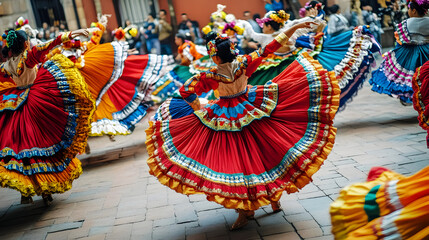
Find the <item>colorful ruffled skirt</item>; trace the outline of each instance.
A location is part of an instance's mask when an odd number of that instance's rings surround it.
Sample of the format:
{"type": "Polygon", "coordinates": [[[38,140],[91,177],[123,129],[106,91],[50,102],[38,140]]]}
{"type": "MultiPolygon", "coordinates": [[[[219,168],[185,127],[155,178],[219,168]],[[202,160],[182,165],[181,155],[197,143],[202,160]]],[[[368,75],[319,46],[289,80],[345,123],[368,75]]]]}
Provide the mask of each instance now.
{"type": "Polygon", "coordinates": [[[152,95],[155,96],[154,100],[159,103],[164,101],[168,98],[174,95],[175,91],[177,91],[187,80],[193,76],[190,72],[190,67],[186,66],[178,65],[173,68],[173,69],[163,76],[155,83],[154,88],[152,95]]]}
{"type": "Polygon", "coordinates": [[[328,35],[324,38],[321,52],[314,57],[317,59],[323,67],[330,71],[334,71],[341,89],[340,102],[340,106],[339,111],[345,109],[347,103],[351,102],[354,96],[356,96],[358,91],[362,86],[375,63],[373,54],[381,50],[380,46],[374,38],[366,26],[357,26],[354,30],[348,31],[335,35],[328,35]]]}
{"type": "Polygon", "coordinates": [[[24,196],[29,196],[65,192],[71,188],[73,180],[79,177],[82,172],[81,163],[75,156],[79,153],[84,152],[90,124],[89,120],[94,109],[94,103],[81,74],[72,61],[58,53],[40,67],[33,85],[23,88],[15,87],[1,88],[0,93],[0,151],[0,186],[17,190],[24,196]]]}
{"type": "Polygon", "coordinates": [[[348,102],[351,102],[353,97],[362,86],[368,75],[374,62],[373,54],[379,51],[380,47],[369,31],[364,25],[351,30],[334,36],[320,34],[316,35],[303,36],[297,39],[296,46],[302,49],[294,52],[290,55],[286,55],[281,61],[276,60],[270,56],[265,60],[266,64],[262,64],[258,69],[249,79],[249,84],[254,85],[262,85],[276,76],[288,66],[296,57],[304,52],[308,52],[312,56],[326,69],[335,73],[341,90],[339,111],[343,110],[348,102]]]}
{"type": "Polygon", "coordinates": [[[168,111],[180,111],[180,108],[170,106],[184,101],[177,99],[176,103],[167,101],[159,108],[170,109],[157,119],[149,122],[150,126],[146,131],[146,144],[149,156],[147,161],[152,175],[156,176],[161,183],[180,193],[187,194],[205,194],[208,200],[221,204],[226,208],[252,210],[279,200],[283,192],[292,193],[299,190],[311,181],[311,177],[321,166],[333,147],[336,131],[332,124],[338,107],[340,90],[333,74],[326,71],[314,60],[306,54],[301,56],[277,77],[263,85],[247,87],[245,91],[230,97],[222,97],[218,100],[209,102],[203,109],[173,119],[168,117],[168,111]]]}
{"type": "Polygon", "coordinates": [[[123,63],[123,68],[122,73],[114,83],[110,85],[106,92],[97,103],[97,108],[92,118],[91,131],[90,136],[100,136],[104,134],[113,135],[125,135],[129,134],[134,130],[135,126],[146,114],[147,108],[152,106],[151,95],[154,85],[158,81],[161,76],[165,75],[169,68],[174,62],[172,56],[148,54],[150,55],[130,55],[123,63]]]}
{"type": "Polygon", "coordinates": [[[423,66],[417,69],[412,81],[414,93],[413,96],[413,104],[415,109],[418,113],[419,124],[424,130],[428,131],[427,140],[427,146],[429,149],[429,60],[423,66]]]}
{"type": "Polygon", "coordinates": [[[427,167],[411,176],[407,177],[391,171],[384,171],[379,168],[373,168],[370,173],[370,178],[374,178],[379,174],[378,178],[362,183],[353,184],[341,190],[340,194],[337,200],[331,204],[330,210],[332,225],[332,232],[336,240],[349,239],[417,239],[429,239],[429,187],[429,167],[427,167]]]}
{"type": "Polygon", "coordinates": [[[208,55],[206,56],[204,56],[199,59],[196,60],[191,63],[189,71],[192,73],[190,74],[197,74],[199,73],[208,71],[210,68],[216,66],[216,65],[208,55]]]}
{"type": "Polygon", "coordinates": [[[412,81],[413,76],[417,68],[423,65],[427,61],[429,60],[429,44],[421,45],[413,45],[403,44],[396,46],[395,49],[383,54],[383,61],[377,70],[373,71],[372,76],[369,82],[372,86],[372,90],[376,92],[399,98],[402,102],[411,103],[413,94],[412,81]]]}
{"type": "Polygon", "coordinates": [[[127,56],[128,45],[121,42],[113,42],[97,45],[91,45],[77,61],[76,65],[80,70],[87,84],[92,96],[96,101],[97,106],[101,100],[102,96],[106,93],[110,86],[114,84],[123,73],[124,62],[127,56]]]}

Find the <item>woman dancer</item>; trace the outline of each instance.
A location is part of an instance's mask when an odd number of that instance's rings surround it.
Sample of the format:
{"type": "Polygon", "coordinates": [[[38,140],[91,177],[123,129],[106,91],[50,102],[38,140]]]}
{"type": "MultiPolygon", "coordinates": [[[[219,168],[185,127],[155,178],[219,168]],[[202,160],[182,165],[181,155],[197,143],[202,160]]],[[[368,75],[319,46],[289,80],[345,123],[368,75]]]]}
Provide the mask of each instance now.
{"type": "MultiPolygon", "coordinates": [[[[379,50],[379,46],[365,26],[360,26],[352,30],[341,33],[334,36],[324,34],[322,31],[325,25],[323,19],[324,13],[318,1],[311,1],[307,5],[304,11],[307,16],[301,19],[287,22],[283,28],[287,29],[297,23],[314,19],[319,23],[321,23],[317,29],[304,29],[294,35],[289,43],[288,48],[293,51],[288,53],[280,60],[280,64],[275,65],[268,62],[267,66],[263,65],[258,70],[249,80],[249,84],[260,85],[273,78],[275,73],[280,72],[290,64],[296,56],[303,52],[309,52],[314,58],[318,60],[323,67],[330,71],[334,71],[342,91],[340,99],[340,110],[345,108],[346,103],[350,101],[364,81],[369,73],[371,64],[374,60],[373,53],[379,50]],[[267,67],[271,70],[266,71],[267,67]]],[[[275,15],[270,14],[259,21],[263,23],[263,31],[269,28],[267,24],[275,23],[276,19],[275,15]]],[[[261,34],[260,38],[266,41],[274,37],[266,34],[261,34]]],[[[259,34],[252,33],[250,36],[261,43],[264,47],[264,42],[258,40],[259,34]]],[[[248,26],[246,30],[252,31],[248,26]]]]}
{"type": "Polygon", "coordinates": [[[420,126],[424,129],[428,131],[427,139],[427,146],[429,149],[429,60],[424,65],[417,69],[412,81],[414,93],[413,96],[413,103],[415,110],[419,113],[418,118],[420,126]]]}
{"type": "Polygon", "coordinates": [[[403,105],[410,105],[412,102],[413,91],[411,82],[416,69],[429,60],[429,18],[425,16],[429,8],[429,0],[413,0],[408,2],[408,13],[410,18],[398,24],[396,28],[395,36],[398,44],[393,50],[383,54],[383,61],[379,68],[372,73],[372,77],[369,82],[372,86],[372,90],[381,94],[386,94],[393,97],[399,98],[403,105]]]}
{"type": "Polygon", "coordinates": [[[79,177],[82,172],[81,163],[75,156],[84,151],[89,130],[89,119],[94,108],[94,104],[83,78],[78,69],[74,67],[74,63],[63,55],[57,54],[45,62],[46,54],[54,47],[80,35],[88,36],[88,30],[79,30],[62,34],[54,40],[30,48],[30,43],[25,31],[9,30],[3,36],[4,45],[2,52],[8,59],[0,67],[2,78],[8,78],[13,80],[0,85],[0,158],[0,186],[18,190],[21,194],[21,203],[31,203],[33,195],[42,195],[46,206],[53,200],[51,194],[64,192],[71,189],[73,180],[79,177]],[[39,69],[38,63],[42,63],[39,69]]]}
{"type": "Polygon", "coordinates": [[[237,57],[233,44],[226,38],[211,33],[207,40],[208,53],[217,65],[209,71],[196,75],[188,80],[180,89],[180,93],[184,100],[168,101],[162,104],[155,119],[149,122],[150,126],[146,131],[147,135],[146,145],[149,155],[148,164],[152,175],[156,176],[161,183],[182,194],[206,194],[208,200],[238,211],[239,215],[231,229],[243,227],[259,207],[273,203],[273,210],[279,210],[278,202],[283,192],[294,193],[311,181],[311,176],[318,170],[333,146],[336,130],[332,125],[338,105],[339,89],[334,76],[325,70],[307,54],[301,56],[277,77],[261,86],[247,86],[247,79],[258,66],[262,58],[275,51],[285,44],[298,28],[310,28],[311,22],[305,22],[296,25],[280,34],[263,50],[259,50],[251,54],[237,57]],[[217,91],[220,99],[203,106],[196,95],[211,89],[217,91]]]}

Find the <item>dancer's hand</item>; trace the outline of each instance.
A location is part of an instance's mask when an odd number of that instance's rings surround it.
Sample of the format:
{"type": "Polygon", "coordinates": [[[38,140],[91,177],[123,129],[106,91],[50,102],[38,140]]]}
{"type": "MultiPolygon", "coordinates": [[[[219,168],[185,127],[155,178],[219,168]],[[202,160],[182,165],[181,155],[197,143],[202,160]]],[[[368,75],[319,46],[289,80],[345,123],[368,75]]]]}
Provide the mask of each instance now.
{"type": "Polygon", "coordinates": [[[87,29],[80,29],[78,30],[72,31],[71,34],[71,38],[74,38],[79,36],[83,36],[88,37],[89,35],[89,30],[87,29]]]}

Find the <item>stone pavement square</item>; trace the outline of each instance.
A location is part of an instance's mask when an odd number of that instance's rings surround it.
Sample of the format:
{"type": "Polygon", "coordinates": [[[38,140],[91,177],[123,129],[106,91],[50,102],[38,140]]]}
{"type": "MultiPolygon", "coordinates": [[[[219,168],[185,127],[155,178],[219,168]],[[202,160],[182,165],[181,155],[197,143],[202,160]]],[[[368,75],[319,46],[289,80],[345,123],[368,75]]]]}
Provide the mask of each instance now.
{"type": "Polygon", "coordinates": [[[148,171],[146,163],[147,155],[144,147],[146,119],[139,124],[132,136],[116,136],[116,142],[110,142],[106,137],[90,139],[92,154],[80,156],[85,166],[83,175],[73,183],[73,188],[67,193],[54,195],[54,203],[49,207],[44,207],[40,197],[34,197],[34,205],[20,205],[20,196],[18,192],[8,189],[0,189],[0,239],[170,239],[204,240],[209,239],[258,239],[271,240],[278,239],[299,240],[303,239],[316,240],[332,239],[329,212],[329,204],[336,199],[341,188],[352,183],[365,181],[368,170],[373,166],[384,166],[404,174],[412,174],[429,164],[429,154],[425,141],[426,133],[418,126],[417,115],[412,107],[404,107],[397,100],[371,92],[367,82],[355,98],[344,111],[338,113],[334,124],[338,128],[336,142],[330,155],[321,168],[313,177],[313,181],[298,193],[283,196],[281,200],[284,211],[273,215],[269,205],[256,211],[255,220],[250,221],[249,225],[238,231],[229,231],[229,226],[234,222],[237,215],[234,210],[224,209],[220,205],[207,201],[204,195],[181,195],[160,184],[148,171]]]}

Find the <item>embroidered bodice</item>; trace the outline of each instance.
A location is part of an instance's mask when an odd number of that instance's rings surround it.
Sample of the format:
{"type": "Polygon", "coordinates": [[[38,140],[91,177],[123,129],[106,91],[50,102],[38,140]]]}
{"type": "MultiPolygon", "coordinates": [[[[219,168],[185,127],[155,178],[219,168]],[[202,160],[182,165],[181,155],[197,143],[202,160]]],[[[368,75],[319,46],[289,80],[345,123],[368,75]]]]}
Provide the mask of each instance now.
{"type": "Polygon", "coordinates": [[[263,58],[277,50],[283,45],[287,43],[288,39],[284,33],[281,33],[269,44],[263,49],[259,49],[247,55],[238,56],[232,63],[224,63],[205,72],[198,74],[187,80],[180,90],[180,94],[192,107],[195,111],[199,109],[199,101],[197,96],[212,89],[218,91],[220,97],[232,97],[246,90],[247,82],[248,77],[257,69],[263,58]]]}
{"type": "Polygon", "coordinates": [[[47,54],[52,48],[64,42],[69,41],[69,33],[67,33],[59,36],[54,40],[49,41],[42,44],[39,44],[31,48],[26,50],[18,56],[12,57],[5,62],[0,65],[0,70],[2,73],[11,77],[17,86],[18,87],[24,87],[28,86],[32,84],[36,78],[37,74],[37,64],[44,62],[47,54]]]}

